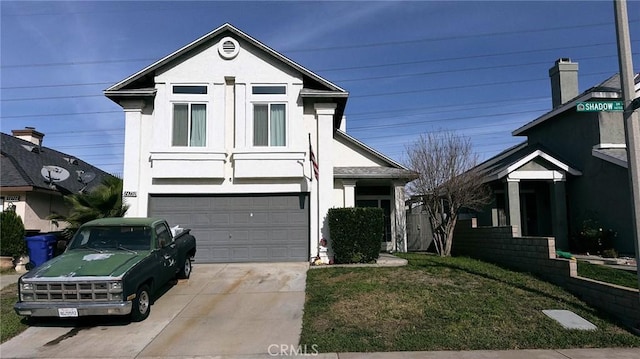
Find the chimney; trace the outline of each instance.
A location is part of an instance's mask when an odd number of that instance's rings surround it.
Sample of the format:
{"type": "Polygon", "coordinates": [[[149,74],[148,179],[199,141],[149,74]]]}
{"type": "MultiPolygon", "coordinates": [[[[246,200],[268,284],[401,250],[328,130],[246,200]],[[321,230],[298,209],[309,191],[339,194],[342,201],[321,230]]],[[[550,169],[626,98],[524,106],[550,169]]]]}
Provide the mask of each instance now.
{"type": "Polygon", "coordinates": [[[553,108],[556,108],[578,96],[578,63],[574,63],[568,58],[561,58],[555,61],[555,65],[549,69],[549,74],[551,82],[552,98],[552,104],[553,108]]]}
{"type": "Polygon", "coordinates": [[[34,127],[25,127],[25,129],[17,130],[12,130],[12,134],[13,136],[30,142],[37,145],[39,149],[42,145],[44,134],[40,132],[36,131],[34,127]]]}

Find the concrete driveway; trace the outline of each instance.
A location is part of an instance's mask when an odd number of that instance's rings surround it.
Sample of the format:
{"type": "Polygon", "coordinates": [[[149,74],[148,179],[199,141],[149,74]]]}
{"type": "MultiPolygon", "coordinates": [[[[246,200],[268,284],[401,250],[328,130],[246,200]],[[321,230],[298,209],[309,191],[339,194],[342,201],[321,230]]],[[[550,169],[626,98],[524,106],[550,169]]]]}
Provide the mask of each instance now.
{"type": "Polygon", "coordinates": [[[31,327],[20,335],[0,346],[0,358],[150,358],[159,357],[232,356],[263,357],[276,352],[283,346],[297,346],[301,330],[306,274],[308,263],[269,263],[265,264],[194,264],[194,270],[189,280],[181,281],[171,287],[152,305],[150,317],[143,322],[133,323],[115,318],[95,318],[70,321],[51,320],[31,327]]]}

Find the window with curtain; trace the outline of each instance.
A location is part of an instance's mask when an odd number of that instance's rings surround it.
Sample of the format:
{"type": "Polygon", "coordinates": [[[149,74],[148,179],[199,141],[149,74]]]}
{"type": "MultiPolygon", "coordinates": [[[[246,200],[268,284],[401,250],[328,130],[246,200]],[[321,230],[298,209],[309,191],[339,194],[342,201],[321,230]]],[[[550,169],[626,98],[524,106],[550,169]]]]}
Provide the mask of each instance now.
{"type": "Polygon", "coordinates": [[[253,139],[253,146],[286,146],[286,104],[254,104],[253,139]]]}
{"type": "Polygon", "coordinates": [[[176,103],[173,107],[173,121],[172,144],[174,146],[205,147],[206,143],[206,104],[176,103]]]}

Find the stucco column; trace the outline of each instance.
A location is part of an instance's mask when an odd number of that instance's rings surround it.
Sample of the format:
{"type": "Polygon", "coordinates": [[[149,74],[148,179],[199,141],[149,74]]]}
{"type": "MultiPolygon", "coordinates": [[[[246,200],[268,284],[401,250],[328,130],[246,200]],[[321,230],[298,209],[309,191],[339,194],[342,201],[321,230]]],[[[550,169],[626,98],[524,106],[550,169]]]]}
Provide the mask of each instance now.
{"type": "Polygon", "coordinates": [[[491,222],[493,227],[495,227],[499,226],[499,218],[497,202],[496,193],[493,193],[493,195],[491,201],[491,222]]]}
{"type": "Polygon", "coordinates": [[[124,108],[125,118],[125,137],[124,152],[123,175],[123,202],[127,204],[129,208],[126,214],[127,217],[143,217],[147,216],[146,209],[146,198],[141,198],[147,194],[141,193],[140,178],[140,172],[142,164],[141,158],[142,126],[142,112],[145,106],[144,100],[126,100],[119,103],[124,108]]]}
{"type": "Polygon", "coordinates": [[[521,236],[522,234],[521,210],[520,209],[520,199],[519,180],[507,179],[507,191],[506,189],[508,207],[509,219],[509,224],[513,227],[513,231],[516,236],[521,236]]]}
{"type": "MultiPolygon", "coordinates": [[[[314,258],[314,250],[317,255],[317,244],[321,238],[325,238],[330,244],[329,228],[326,222],[327,211],[332,207],[332,195],[334,186],[333,163],[333,133],[334,129],[333,124],[333,119],[336,107],[336,103],[318,103],[314,105],[316,113],[317,127],[317,144],[314,148],[319,169],[319,179],[317,182],[317,203],[318,209],[316,222],[318,223],[319,233],[311,235],[312,240],[311,253],[314,258]]],[[[332,258],[332,253],[328,252],[329,257],[332,258]]]]}
{"type": "Polygon", "coordinates": [[[552,205],[553,234],[555,238],[556,245],[556,249],[569,250],[568,235],[567,212],[565,181],[558,180],[553,182],[552,195],[551,201],[552,205]]]}
{"type": "Polygon", "coordinates": [[[344,198],[343,199],[344,207],[347,208],[352,207],[350,208],[355,207],[355,195],[356,181],[354,180],[343,180],[343,194],[344,198]]]}
{"type": "Polygon", "coordinates": [[[393,193],[394,204],[391,209],[391,216],[392,220],[391,233],[394,243],[394,251],[401,252],[407,252],[406,216],[405,205],[405,190],[404,192],[405,182],[394,182],[393,185],[394,190],[393,193]]]}

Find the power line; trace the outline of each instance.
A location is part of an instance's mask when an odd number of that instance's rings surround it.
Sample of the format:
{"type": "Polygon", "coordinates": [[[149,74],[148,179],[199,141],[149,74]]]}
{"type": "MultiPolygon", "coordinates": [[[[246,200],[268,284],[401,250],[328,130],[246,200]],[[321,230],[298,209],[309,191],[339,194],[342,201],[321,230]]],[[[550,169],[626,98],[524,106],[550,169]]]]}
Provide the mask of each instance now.
{"type": "MultiPolygon", "coordinates": [[[[504,64],[489,66],[470,68],[443,70],[438,70],[426,72],[413,73],[389,75],[380,76],[363,78],[343,79],[334,80],[334,82],[352,82],[384,79],[395,78],[412,77],[452,73],[472,71],[476,71],[509,68],[516,67],[535,66],[533,65],[549,64],[546,60],[545,62],[536,62],[520,64],[504,64]]],[[[597,59],[602,58],[617,57],[617,55],[613,55],[595,56],[591,57],[581,58],[582,59],[597,59]]],[[[640,53],[634,53],[634,55],[640,54],[640,53]]]]}
{"type": "Polygon", "coordinates": [[[42,97],[20,98],[0,99],[0,101],[5,102],[23,101],[42,100],[66,99],[77,98],[102,97],[105,95],[101,94],[95,94],[93,95],[76,95],[58,96],[42,97]]]}
{"type": "MultiPolygon", "coordinates": [[[[542,49],[513,51],[507,52],[487,54],[464,56],[444,58],[412,61],[372,65],[366,65],[347,67],[323,69],[317,71],[319,72],[345,71],[348,70],[357,70],[373,68],[411,65],[425,63],[450,61],[465,60],[487,57],[493,57],[542,52],[551,51],[575,49],[581,48],[598,47],[609,45],[615,46],[615,42],[608,42],[606,43],[590,44],[586,45],[570,46],[551,48],[546,48],[542,49]]],[[[631,42],[638,42],[639,40],[631,42]]]]}
{"type": "Polygon", "coordinates": [[[446,107],[446,109],[440,110],[433,110],[433,106],[391,110],[385,111],[372,111],[353,114],[347,113],[347,129],[353,129],[349,125],[349,123],[367,121],[374,119],[383,119],[391,117],[395,118],[402,117],[412,117],[455,112],[459,112],[463,110],[468,110],[472,105],[474,110],[481,109],[489,109],[498,107],[500,108],[505,107],[496,105],[496,104],[513,103],[521,106],[523,101],[530,103],[540,102],[540,100],[549,100],[548,96],[543,97],[529,98],[521,98],[517,99],[492,101],[489,102],[485,101],[473,102],[461,104],[439,104],[440,107],[446,107]],[[427,112],[404,114],[400,112],[408,111],[417,111],[431,109],[427,112]],[[373,116],[376,114],[385,114],[390,112],[394,116],[373,116]],[[361,118],[353,118],[353,116],[364,116],[361,118]]]}
{"type": "Polygon", "coordinates": [[[81,83],[61,84],[41,85],[19,86],[0,87],[1,90],[28,89],[33,88],[46,88],[67,87],[90,86],[105,85],[109,85],[114,83],[112,82],[95,82],[93,83],[81,83]]]}
{"type": "Polygon", "coordinates": [[[402,122],[390,124],[368,126],[354,127],[350,128],[350,130],[369,130],[386,128],[410,126],[419,124],[440,122],[449,121],[467,120],[467,119],[506,116],[529,113],[534,113],[543,111],[546,109],[534,109],[532,110],[511,112],[499,113],[495,113],[484,115],[464,116],[460,117],[446,118],[426,120],[422,121],[402,122]]]}
{"type": "MultiPolygon", "coordinates": [[[[508,52],[478,55],[459,57],[455,57],[435,59],[421,60],[406,62],[387,63],[383,64],[358,66],[318,70],[317,72],[325,72],[349,70],[356,70],[373,68],[402,66],[414,64],[437,62],[474,59],[474,58],[491,57],[539,52],[571,49],[593,47],[600,47],[606,45],[616,45],[612,42],[610,43],[604,43],[575,46],[551,48],[508,52]]],[[[22,86],[12,86],[0,87],[0,89],[5,90],[39,88],[72,87],[81,86],[110,85],[115,82],[110,82],[79,83],[63,84],[38,85],[22,86]]],[[[459,70],[451,70],[435,72],[434,73],[477,70],[478,69],[490,69],[494,67],[489,67],[485,68],[471,68],[459,70]]],[[[496,68],[520,66],[538,64],[542,64],[542,62],[537,63],[505,65],[494,66],[496,68]]],[[[604,56],[582,57],[580,61],[606,57],[613,57],[611,56],[604,56]]],[[[364,79],[346,79],[334,81],[348,82],[351,81],[366,80],[364,79]]],[[[132,60],[113,60],[118,62],[133,61],[139,61],[140,59],[132,60]]],[[[65,63],[59,63],[55,65],[60,65],[65,63]]],[[[631,42],[640,42],[639,40],[631,42]]],[[[371,80],[376,78],[367,78],[371,80]]],[[[95,61],[90,62],[95,64],[95,61]]],[[[634,53],[636,56],[638,53],[634,53]]]]}
{"type": "MultiPolygon", "coordinates": [[[[367,44],[358,44],[334,46],[318,48],[312,48],[293,50],[288,50],[287,52],[293,53],[302,52],[341,50],[347,50],[361,48],[366,48],[388,46],[394,46],[427,42],[447,41],[465,39],[469,39],[481,37],[488,37],[519,34],[534,33],[561,30],[599,27],[600,26],[610,26],[613,24],[609,22],[604,22],[604,23],[576,25],[568,26],[550,27],[538,29],[532,29],[516,31],[506,31],[466,35],[460,35],[431,38],[425,38],[410,40],[371,43],[367,44]]],[[[629,23],[637,22],[639,20],[630,20],[629,23]]]]}
{"type": "MultiPolygon", "coordinates": [[[[589,27],[610,26],[610,23],[601,23],[597,24],[588,24],[568,26],[550,27],[539,29],[533,29],[517,31],[510,31],[487,33],[468,35],[461,35],[430,38],[426,38],[411,40],[372,43],[366,44],[355,44],[327,47],[287,50],[282,51],[291,53],[353,49],[402,45],[415,43],[441,41],[445,41],[483,37],[490,37],[494,36],[520,34],[582,28],[589,27]]],[[[0,68],[6,69],[11,68],[38,67],[66,66],[87,65],[113,63],[151,61],[158,60],[158,58],[145,58],[143,59],[129,59],[107,60],[94,60],[51,63],[19,64],[1,65],[0,68]]],[[[629,23],[636,22],[640,20],[630,20],[629,23]]]]}
{"type": "Polygon", "coordinates": [[[108,60],[75,61],[69,62],[47,63],[21,64],[4,65],[0,66],[0,68],[5,69],[21,68],[40,67],[49,67],[66,66],[89,65],[101,64],[116,63],[151,61],[159,60],[156,58],[145,58],[143,59],[130,59],[108,60]]]}
{"type": "MultiPolygon", "coordinates": [[[[500,126],[520,124],[521,126],[523,123],[523,121],[515,121],[513,122],[507,122],[499,124],[487,125],[470,127],[466,127],[463,129],[455,130],[462,132],[471,129],[479,129],[483,128],[500,126]]],[[[359,137],[358,139],[365,140],[385,138],[415,135],[415,131],[414,133],[404,134],[398,134],[391,136],[388,134],[381,136],[359,137]]],[[[425,131],[431,133],[438,133],[450,131],[454,131],[451,129],[441,129],[443,130],[425,131]]]]}
{"type": "Polygon", "coordinates": [[[8,116],[4,115],[0,116],[0,118],[20,118],[41,117],[52,117],[67,116],[84,115],[99,114],[114,113],[118,113],[122,114],[123,113],[122,109],[117,111],[115,110],[113,111],[101,111],[83,112],[65,113],[43,114],[38,114],[16,115],[10,115],[8,116]]]}
{"type": "MultiPolygon", "coordinates": [[[[532,79],[525,79],[508,81],[488,83],[472,84],[468,84],[457,86],[413,90],[402,91],[381,93],[368,94],[362,95],[353,95],[349,98],[360,98],[371,97],[388,96],[410,94],[420,93],[427,92],[449,90],[453,90],[463,88],[473,88],[489,86],[505,85],[510,84],[526,82],[547,81],[549,78],[536,78],[532,79]]],[[[602,72],[596,73],[590,75],[598,75],[607,74],[610,72],[602,72]]]]}

